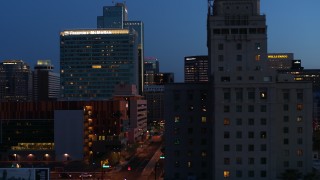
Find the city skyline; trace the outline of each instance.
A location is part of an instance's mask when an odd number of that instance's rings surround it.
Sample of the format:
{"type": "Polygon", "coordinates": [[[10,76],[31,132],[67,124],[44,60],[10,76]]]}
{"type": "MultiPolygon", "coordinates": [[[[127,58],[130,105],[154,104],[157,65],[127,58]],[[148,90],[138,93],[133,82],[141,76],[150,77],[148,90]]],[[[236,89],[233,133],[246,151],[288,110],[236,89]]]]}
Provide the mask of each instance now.
{"type": "MultiPolygon", "coordinates": [[[[13,59],[20,59],[27,63],[33,67],[39,59],[50,59],[53,63],[57,72],[60,69],[59,64],[59,32],[70,29],[87,28],[96,28],[96,17],[102,15],[102,7],[113,5],[111,1],[93,1],[77,0],[46,2],[35,0],[31,2],[13,0],[9,1],[0,2],[0,21],[2,28],[0,37],[1,41],[0,46],[0,60],[13,59]]],[[[206,38],[206,25],[207,1],[177,2],[167,1],[150,1],[143,0],[139,1],[126,1],[129,13],[129,20],[140,20],[144,22],[145,26],[145,56],[152,56],[157,57],[160,63],[160,71],[165,72],[174,72],[177,82],[183,82],[183,65],[185,56],[203,55],[207,55],[206,38]]],[[[297,0],[285,0],[281,1],[271,0],[267,1],[261,0],[261,13],[267,15],[268,37],[268,53],[294,53],[294,58],[302,60],[302,65],[306,68],[320,68],[320,64],[316,63],[317,51],[317,40],[320,40],[320,36],[316,31],[320,26],[320,22],[316,20],[318,16],[316,8],[320,3],[319,1],[312,0],[307,3],[303,3],[297,0]]],[[[115,3],[124,1],[114,1],[115,3]]]]}

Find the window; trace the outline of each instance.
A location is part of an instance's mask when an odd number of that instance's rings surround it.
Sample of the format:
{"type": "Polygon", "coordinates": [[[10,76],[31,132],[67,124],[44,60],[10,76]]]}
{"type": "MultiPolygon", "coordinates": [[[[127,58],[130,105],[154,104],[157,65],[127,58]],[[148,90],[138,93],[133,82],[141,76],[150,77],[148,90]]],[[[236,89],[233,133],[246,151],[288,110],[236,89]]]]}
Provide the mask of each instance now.
{"type": "Polygon", "coordinates": [[[248,151],[252,151],[250,152],[254,151],[254,145],[253,144],[249,144],[248,147],[248,151]]]}
{"type": "Polygon", "coordinates": [[[242,66],[237,66],[236,69],[238,71],[242,71],[242,66]]]}
{"type": "Polygon", "coordinates": [[[218,71],[224,71],[224,67],[218,67],[218,71]]]}
{"type": "Polygon", "coordinates": [[[284,167],[289,167],[289,161],[284,161],[283,164],[284,167]]]}
{"type": "Polygon", "coordinates": [[[207,118],[204,116],[201,117],[201,122],[204,123],[208,122],[207,121],[207,118]]]}
{"type": "Polygon", "coordinates": [[[249,165],[253,165],[254,163],[254,158],[248,158],[248,163],[249,165]]]}
{"type": "Polygon", "coordinates": [[[242,112],[242,106],[241,105],[237,105],[236,108],[236,112],[242,112]]]}
{"type": "Polygon", "coordinates": [[[228,145],[224,145],[224,151],[230,151],[230,146],[228,145]]]}
{"type": "Polygon", "coordinates": [[[248,171],[248,177],[254,177],[254,172],[255,171],[252,170],[248,171]]]}
{"type": "Polygon", "coordinates": [[[187,162],[187,167],[190,168],[192,167],[192,162],[190,161],[187,162]]]}
{"type": "Polygon", "coordinates": [[[224,158],[224,165],[229,165],[230,163],[230,158],[224,158]]]}
{"type": "Polygon", "coordinates": [[[289,144],[289,140],[290,139],[286,138],[284,139],[283,140],[283,144],[288,145],[289,144]]]}
{"type": "Polygon", "coordinates": [[[262,125],[266,125],[267,123],[267,122],[266,118],[261,118],[260,121],[261,126],[262,125]]]}
{"type": "Polygon", "coordinates": [[[177,123],[180,122],[180,116],[175,116],[174,120],[176,124],[177,123]]]}
{"type": "Polygon", "coordinates": [[[248,125],[254,125],[254,119],[253,118],[249,118],[248,121],[248,125]]]}
{"type": "Polygon", "coordinates": [[[263,100],[267,99],[267,92],[265,91],[260,91],[260,99],[263,100]]]}
{"type": "Polygon", "coordinates": [[[224,45],[222,44],[218,44],[218,50],[223,50],[224,49],[224,45]]]}
{"type": "Polygon", "coordinates": [[[283,90],[283,99],[288,101],[289,99],[289,90],[283,90]]]}
{"type": "Polygon", "coordinates": [[[297,129],[297,133],[300,134],[302,134],[303,130],[303,128],[302,127],[298,127],[297,129]]]}
{"type": "Polygon", "coordinates": [[[254,105],[248,105],[248,112],[254,112],[254,105]]]}
{"type": "Polygon", "coordinates": [[[230,112],[230,107],[228,105],[224,105],[224,112],[230,112]]]}
{"type": "Polygon", "coordinates": [[[267,132],[265,131],[261,131],[260,134],[260,138],[262,139],[266,139],[267,137],[267,132]]]}
{"type": "Polygon", "coordinates": [[[242,171],[237,170],[236,173],[236,177],[238,177],[238,178],[242,177],[242,171]]]}
{"type": "Polygon", "coordinates": [[[264,171],[260,171],[260,176],[263,177],[267,177],[267,172],[263,170],[264,171]]]}
{"type": "Polygon", "coordinates": [[[284,104],[283,106],[283,110],[286,111],[290,110],[289,109],[289,105],[288,104],[284,104]]]}
{"type": "Polygon", "coordinates": [[[207,155],[207,151],[206,150],[202,150],[201,155],[202,157],[206,157],[207,155]]]}
{"type": "Polygon", "coordinates": [[[224,133],[224,137],[225,139],[229,139],[230,137],[230,133],[226,131],[224,133]]]}
{"type": "Polygon", "coordinates": [[[180,167],[180,162],[179,161],[175,161],[175,167],[180,167]]]}
{"type": "Polygon", "coordinates": [[[264,157],[263,156],[260,160],[260,164],[267,164],[267,159],[264,157]]]}
{"type": "Polygon", "coordinates": [[[236,160],[236,164],[242,164],[242,158],[241,157],[237,157],[236,160]]]}
{"type": "Polygon", "coordinates": [[[253,88],[252,89],[248,89],[248,99],[251,100],[255,100],[255,92],[253,88]]]}
{"type": "Polygon", "coordinates": [[[241,152],[242,150],[242,145],[241,144],[237,144],[236,147],[236,151],[241,152]]]}
{"type": "Polygon", "coordinates": [[[180,128],[175,127],[174,130],[174,134],[177,135],[180,133],[180,128]]]}
{"type": "Polygon", "coordinates": [[[188,134],[192,134],[193,132],[193,128],[188,128],[188,134]]]}
{"type": "Polygon", "coordinates": [[[225,179],[226,178],[230,177],[230,171],[225,170],[223,173],[225,179]]]}
{"type": "Polygon", "coordinates": [[[303,104],[297,104],[297,109],[298,111],[302,111],[303,107],[303,104]]]}
{"type": "Polygon", "coordinates": [[[261,44],[259,43],[255,43],[255,48],[258,50],[262,49],[261,48],[261,44]]]}
{"type": "Polygon", "coordinates": [[[224,118],[224,125],[230,125],[230,119],[226,118],[224,118]]]}
{"type": "Polygon", "coordinates": [[[297,92],[297,100],[299,101],[303,101],[303,90],[302,89],[298,89],[297,92]]]}
{"type": "Polygon", "coordinates": [[[242,137],[242,132],[241,131],[237,131],[236,134],[236,138],[241,139],[242,137]]]}
{"type": "Polygon", "coordinates": [[[303,139],[302,138],[298,138],[297,140],[297,144],[301,145],[302,143],[303,145],[303,139]]]}
{"type": "Polygon", "coordinates": [[[207,140],[205,139],[201,139],[201,145],[207,145],[207,140]]]}
{"type": "Polygon", "coordinates": [[[237,57],[237,61],[242,61],[242,55],[237,55],[236,59],[237,57]]]}
{"type": "Polygon", "coordinates": [[[242,48],[242,44],[241,43],[237,43],[236,48],[237,50],[241,50],[242,48]]]}
{"type": "Polygon", "coordinates": [[[298,161],[297,164],[298,167],[303,167],[303,162],[302,161],[298,161]]]}
{"type": "Polygon", "coordinates": [[[180,143],[180,139],[175,139],[174,143],[175,145],[179,145],[180,143]]]}
{"type": "Polygon", "coordinates": [[[252,139],[253,137],[254,139],[254,132],[250,131],[248,133],[248,138],[252,139]]]}
{"type": "Polygon", "coordinates": [[[236,93],[236,100],[238,101],[242,101],[243,99],[243,92],[242,88],[237,88],[235,89],[236,93]]]}
{"type": "Polygon", "coordinates": [[[224,62],[224,56],[222,55],[218,55],[218,61],[222,62],[223,60],[224,62]]]}
{"type": "Polygon", "coordinates": [[[258,61],[262,60],[261,59],[261,54],[260,56],[259,54],[255,56],[255,60],[258,61]]]}
{"type": "Polygon", "coordinates": [[[261,105],[260,107],[260,111],[263,112],[267,112],[267,106],[265,105],[261,105]]]}
{"type": "Polygon", "coordinates": [[[231,93],[229,88],[224,88],[223,91],[224,96],[224,100],[229,101],[230,101],[231,97],[231,93]]]}
{"type": "Polygon", "coordinates": [[[302,122],[302,116],[298,116],[297,118],[297,122],[302,122]]]}
{"type": "Polygon", "coordinates": [[[222,76],[224,77],[221,77],[221,82],[230,82],[230,77],[226,76],[222,76]]]}
{"type": "Polygon", "coordinates": [[[283,119],[284,122],[289,122],[289,116],[284,116],[283,119]]]}
{"type": "Polygon", "coordinates": [[[267,149],[267,145],[265,144],[261,144],[260,149],[262,151],[266,151],[267,149]]]}
{"type": "Polygon", "coordinates": [[[283,133],[289,133],[289,128],[288,127],[284,127],[283,129],[283,133]]]}
{"type": "Polygon", "coordinates": [[[237,118],[236,121],[237,126],[238,125],[242,125],[242,119],[241,118],[237,118]]]}

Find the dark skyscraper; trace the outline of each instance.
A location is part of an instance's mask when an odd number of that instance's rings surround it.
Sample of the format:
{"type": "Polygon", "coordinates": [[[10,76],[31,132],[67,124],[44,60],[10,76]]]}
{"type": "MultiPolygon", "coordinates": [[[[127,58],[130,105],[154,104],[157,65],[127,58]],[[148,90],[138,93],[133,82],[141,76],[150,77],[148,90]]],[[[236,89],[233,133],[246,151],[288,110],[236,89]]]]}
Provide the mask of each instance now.
{"type": "Polygon", "coordinates": [[[29,65],[28,65],[21,60],[6,60],[0,63],[0,101],[30,101],[32,98],[32,72],[30,69],[29,65]]]}
{"type": "Polygon", "coordinates": [[[60,94],[60,76],[58,73],[54,73],[53,70],[54,68],[50,60],[38,60],[37,63],[34,68],[33,79],[33,97],[35,101],[40,101],[55,100],[59,98],[60,94]]]}

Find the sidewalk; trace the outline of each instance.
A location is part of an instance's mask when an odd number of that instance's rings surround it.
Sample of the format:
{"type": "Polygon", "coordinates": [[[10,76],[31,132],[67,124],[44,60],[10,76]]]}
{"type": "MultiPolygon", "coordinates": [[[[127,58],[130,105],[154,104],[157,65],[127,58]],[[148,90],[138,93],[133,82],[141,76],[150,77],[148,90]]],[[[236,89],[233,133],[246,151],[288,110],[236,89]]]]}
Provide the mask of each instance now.
{"type": "MultiPolygon", "coordinates": [[[[161,151],[161,147],[160,147],[153,156],[150,160],[147,165],[144,169],[141,174],[141,177],[137,180],[148,180],[148,178],[154,171],[155,165],[156,163],[159,159],[162,153],[161,151]]],[[[162,179],[161,177],[160,179],[162,179]]]]}

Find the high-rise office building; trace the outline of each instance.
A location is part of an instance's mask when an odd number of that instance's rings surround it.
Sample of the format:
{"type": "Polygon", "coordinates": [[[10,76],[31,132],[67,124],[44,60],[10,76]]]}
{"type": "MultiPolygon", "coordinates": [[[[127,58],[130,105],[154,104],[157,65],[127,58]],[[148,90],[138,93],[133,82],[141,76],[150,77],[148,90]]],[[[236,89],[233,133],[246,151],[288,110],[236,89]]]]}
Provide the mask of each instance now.
{"type": "Polygon", "coordinates": [[[196,85],[180,87],[176,84],[170,84],[166,86],[165,100],[166,138],[166,166],[165,179],[172,179],[253,179],[258,180],[267,179],[274,180],[289,169],[295,169],[303,175],[312,172],[312,84],[307,82],[296,82],[292,75],[278,73],[268,66],[266,20],[265,15],[260,15],[260,0],[209,0],[207,37],[208,43],[210,87],[206,91],[206,87],[199,86],[195,89],[196,85]],[[211,151],[204,153],[205,157],[212,158],[209,162],[193,157],[202,155],[201,150],[206,148],[207,141],[212,145],[211,151]],[[212,122],[205,129],[195,126],[191,126],[192,122],[198,123],[202,120],[202,116],[206,117],[204,122],[212,122]],[[209,104],[203,104],[202,91],[209,92],[209,104]],[[199,166],[211,169],[210,173],[200,173],[199,166]],[[189,119],[188,113],[199,113],[194,119],[189,119]],[[202,142],[191,146],[185,145],[195,142],[202,142]],[[200,136],[203,131],[207,132],[207,136],[200,136]],[[194,99],[188,103],[187,98],[194,99]]]}
{"type": "Polygon", "coordinates": [[[208,82],[209,78],[208,69],[209,69],[208,56],[189,56],[184,58],[184,76],[185,82],[208,82]]]}
{"type": "Polygon", "coordinates": [[[0,101],[30,101],[32,98],[32,72],[28,64],[25,63],[21,60],[4,60],[4,61],[0,63],[0,101]]]}
{"type": "Polygon", "coordinates": [[[60,74],[53,72],[54,66],[52,65],[50,60],[38,60],[37,63],[34,68],[33,79],[33,98],[35,101],[39,101],[56,100],[59,98],[60,94],[60,74]]]}
{"type": "Polygon", "coordinates": [[[142,21],[128,21],[128,11],[126,6],[125,3],[116,3],[116,5],[114,6],[104,6],[103,9],[103,15],[97,17],[97,28],[108,29],[129,29],[131,33],[132,32],[136,32],[138,34],[137,38],[138,48],[138,77],[139,81],[137,85],[140,94],[141,94],[143,90],[144,74],[144,67],[143,63],[144,57],[144,25],[142,21]]]}
{"type": "Polygon", "coordinates": [[[137,34],[127,29],[92,29],[90,30],[76,30],[64,31],[60,33],[60,53],[61,83],[62,99],[67,100],[89,100],[94,99],[99,100],[111,98],[114,92],[115,85],[120,83],[131,84],[139,84],[138,71],[138,65],[137,34]]]}

